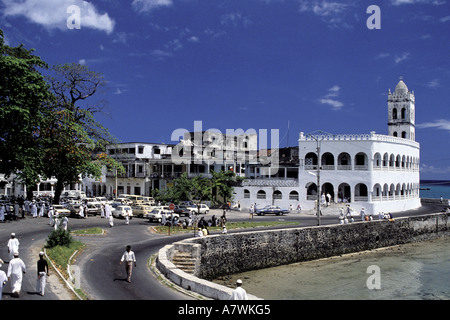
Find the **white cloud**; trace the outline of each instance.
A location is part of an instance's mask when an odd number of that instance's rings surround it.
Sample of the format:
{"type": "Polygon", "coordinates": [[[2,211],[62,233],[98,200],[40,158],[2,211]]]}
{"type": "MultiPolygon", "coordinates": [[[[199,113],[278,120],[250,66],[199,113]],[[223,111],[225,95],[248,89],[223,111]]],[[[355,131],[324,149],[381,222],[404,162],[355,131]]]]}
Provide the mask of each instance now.
{"type": "Polygon", "coordinates": [[[442,174],[446,174],[450,173],[450,167],[436,167],[431,165],[431,166],[426,164],[422,164],[420,168],[420,172],[423,173],[427,173],[442,174]]]}
{"type": "Polygon", "coordinates": [[[310,12],[318,16],[332,28],[338,27],[351,28],[349,22],[351,18],[346,17],[347,10],[350,5],[346,3],[339,2],[326,0],[300,0],[299,12],[310,12]]]}
{"type": "Polygon", "coordinates": [[[446,3],[446,1],[440,0],[392,0],[392,4],[394,5],[413,4],[425,4],[438,5],[442,5],[446,3]]]}
{"type": "Polygon", "coordinates": [[[104,31],[109,34],[113,31],[115,25],[115,21],[109,17],[108,13],[100,14],[94,5],[89,2],[81,0],[24,0],[20,1],[10,0],[0,0],[4,6],[4,16],[23,16],[32,22],[43,26],[49,29],[53,29],[68,30],[68,19],[72,16],[72,12],[66,12],[69,7],[74,5],[80,7],[80,20],[81,28],[89,28],[104,31]]]}
{"type": "Polygon", "coordinates": [[[345,10],[348,5],[347,4],[329,1],[321,0],[323,1],[316,0],[310,1],[312,0],[301,0],[300,3],[300,12],[310,11],[319,16],[328,16],[335,15],[341,13],[345,10]]]}
{"type": "Polygon", "coordinates": [[[220,21],[222,25],[230,26],[234,26],[235,27],[239,25],[244,25],[242,26],[247,27],[252,24],[252,21],[248,18],[241,14],[242,13],[236,12],[238,13],[231,13],[225,14],[221,16],[221,21],[220,21]]]}
{"type": "Polygon", "coordinates": [[[402,62],[410,57],[410,53],[406,52],[404,54],[403,52],[400,56],[396,56],[395,60],[394,60],[397,65],[399,63],[402,62]]]}
{"type": "Polygon", "coordinates": [[[343,103],[333,98],[335,98],[339,96],[340,88],[338,85],[334,85],[334,86],[329,89],[328,88],[328,93],[323,97],[318,100],[320,103],[329,105],[333,108],[331,109],[337,111],[341,109],[344,105],[343,103]]]}
{"type": "Polygon", "coordinates": [[[190,42],[199,42],[200,41],[198,37],[196,36],[192,36],[187,40],[190,42]]]}
{"type": "Polygon", "coordinates": [[[375,59],[380,59],[389,57],[391,54],[386,52],[382,52],[384,53],[380,53],[375,59]]]}
{"type": "Polygon", "coordinates": [[[436,88],[441,86],[438,79],[433,79],[433,80],[428,82],[426,85],[431,88],[436,88]]]}
{"type": "Polygon", "coordinates": [[[159,7],[168,7],[173,5],[173,1],[171,0],[134,0],[132,3],[133,8],[138,11],[141,12],[150,12],[150,11],[159,7]]]}
{"type": "Polygon", "coordinates": [[[421,128],[436,128],[438,129],[450,131],[450,120],[443,119],[439,119],[434,121],[420,124],[416,124],[416,127],[421,128]]]}

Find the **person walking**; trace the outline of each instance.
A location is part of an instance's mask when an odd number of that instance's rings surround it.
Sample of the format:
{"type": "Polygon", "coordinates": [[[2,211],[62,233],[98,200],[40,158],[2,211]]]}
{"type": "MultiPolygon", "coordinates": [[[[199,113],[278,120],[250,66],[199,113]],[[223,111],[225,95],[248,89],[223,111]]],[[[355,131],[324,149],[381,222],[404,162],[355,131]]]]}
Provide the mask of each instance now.
{"type": "MultiPolygon", "coordinates": [[[[3,287],[6,283],[7,279],[8,281],[6,274],[3,270],[0,270],[0,300],[2,300],[2,295],[3,287]]],[[[4,262],[0,258],[0,268],[1,268],[4,262]]]]}
{"type": "Polygon", "coordinates": [[[30,210],[33,218],[37,218],[37,207],[34,199],[33,202],[32,202],[30,210]]]}
{"type": "Polygon", "coordinates": [[[19,251],[19,245],[20,245],[19,241],[16,237],[15,233],[11,233],[11,237],[8,241],[7,246],[8,248],[9,258],[11,261],[14,257],[14,252],[19,251]]]}
{"type": "Polygon", "coordinates": [[[68,221],[69,223],[67,216],[64,215],[61,220],[61,224],[63,229],[66,231],[68,230],[68,221]]]}
{"type": "Polygon", "coordinates": [[[109,219],[108,217],[110,227],[113,227],[114,225],[114,219],[112,214],[109,214],[109,219]]]}
{"type": "Polygon", "coordinates": [[[242,288],[242,280],[240,279],[239,278],[236,282],[236,289],[234,290],[233,291],[231,295],[230,300],[248,300],[248,297],[245,289],[242,288]]]}
{"type": "Polygon", "coordinates": [[[121,265],[125,260],[125,267],[127,275],[127,282],[129,283],[131,282],[131,278],[133,265],[133,263],[135,268],[136,266],[136,260],[135,255],[133,251],[131,251],[131,247],[129,244],[126,248],[126,250],[122,256],[120,263],[121,265]]]}
{"type": "Polygon", "coordinates": [[[51,205],[48,212],[49,221],[49,225],[52,226],[53,226],[54,220],[53,221],[54,211],[53,206],[51,205]]]}
{"type": "Polygon", "coordinates": [[[45,292],[46,280],[49,275],[49,270],[47,261],[44,258],[44,252],[41,251],[39,254],[39,259],[37,262],[37,275],[36,292],[42,296],[44,296],[45,292]]]}
{"type": "Polygon", "coordinates": [[[7,274],[8,280],[10,281],[11,287],[11,291],[13,296],[18,297],[20,296],[20,293],[22,284],[23,274],[26,273],[26,267],[24,263],[19,257],[18,251],[14,252],[14,257],[9,263],[7,274]]]}

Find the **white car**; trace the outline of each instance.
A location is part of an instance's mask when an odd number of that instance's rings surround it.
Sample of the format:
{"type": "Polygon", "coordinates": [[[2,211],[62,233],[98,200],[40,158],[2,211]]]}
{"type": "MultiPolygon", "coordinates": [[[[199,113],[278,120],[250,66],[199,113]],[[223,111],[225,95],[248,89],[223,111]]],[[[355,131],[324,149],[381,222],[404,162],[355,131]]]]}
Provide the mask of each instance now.
{"type": "Polygon", "coordinates": [[[156,221],[160,223],[162,222],[162,216],[165,215],[166,219],[170,219],[171,216],[175,217],[179,219],[179,215],[170,211],[162,209],[154,209],[148,214],[149,222],[156,221]]]}
{"type": "Polygon", "coordinates": [[[66,208],[65,206],[61,205],[53,205],[54,213],[56,213],[60,215],[70,215],[71,211],[66,208]]]}
{"type": "Polygon", "coordinates": [[[195,214],[199,213],[202,214],[208,214],[210,209],[209,208],[206,204],[202,204],[198,205],[192,205],[187,208],[191,211],[191,212],[195,214]],[[199,206],[200,210],[199,212],[198,208],[199,206]]]}
{"type": "Polygon", "coordinates": [[[119,205],[117,206],[112,208],[112,213],[113,217],[121,218],[125,218],[127,214],[131,220],[132,216],[133,217],[132,209],[130,206],[124,205],[119,205]]]}
{"type": "Polygon", "coordinates": [[[138,217],[143,218],[148,218],[149,213],[153,210],[152,209],[150,206],[144,205],[136,205],[132,207],[133,213],[135,215],[138,217]]]}

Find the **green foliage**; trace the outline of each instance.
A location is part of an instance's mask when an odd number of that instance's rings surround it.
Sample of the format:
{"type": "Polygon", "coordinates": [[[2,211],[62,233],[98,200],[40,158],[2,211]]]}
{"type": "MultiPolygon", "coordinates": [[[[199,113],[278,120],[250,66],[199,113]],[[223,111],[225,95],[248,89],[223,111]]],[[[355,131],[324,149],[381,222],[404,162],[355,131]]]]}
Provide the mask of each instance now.
{"type": "Polygon", "coordinates": [[[28,185],[34,184],[38,181],[43,165],[40,149],[41,143],[41,129],[46,118],[52,114],[49,103],[52,99],[48,84],[38,69],[46,69],[47,65],[38,57],[32,54],[34,50],[27,50],[22,45],[13,48],[4,44],[3,33],[0,29],[0,152],[0,172],[7,174],[18,173],[20,178],[28,185]]]}
{"type": "Polygon", "coordinates": [[[199,175],[193,178],[189,178],[187,173],[183,173],[180,178],[176,179],[174,182],[174,186],[163,191],[157,190],[153,190],[152,195],[156,200],[165,203],[169,202],[178,203],[181,201],[192,201],[195,203],[200,203],[203,201],[214,201],[218,203],[220,202],[218,198],[220,197],[223,203],[233,198],[233,186],[245,179],[237,176],[233,171],[223,171],[217,172],[211,171],[212,178],[207,178],[203,176],[199,175]]]}
{"type": "Polygon", "coordinates": [[[73,63],[54,66],[49,70],[47,78],[41,74],[40,69],[48,69],[47,64],[21,45],[17,47],[10,47],[4,44],[3,33],[0,29],[0,172],[7,174],[17,174],[29,190],[42,178],[56,177],[55,202],[59,202],[59,197],[64,185],[78,181],[80,174],[100,178],[103,165],[109,170],[117,169],[119,174],[124,171],[123,166],[118,162],[110,158],[104,153],[107,144],[116,143],[114,139],[107,129],[95,120],[94,115],[102,111],[103,101],[92,104],[89,99],[104,85],[103,76],[81,65],[73,63]]]}
{"type": "Polygon", "coordinates": [[[55,230],[48,236],[46,246],[46,248],[51,248],[59,246],[62,246],[69,247],[73,241],[73,239],[71,235],[70,236],[70,231],[66,231],[63,229],[59,228],[55,230]]]}

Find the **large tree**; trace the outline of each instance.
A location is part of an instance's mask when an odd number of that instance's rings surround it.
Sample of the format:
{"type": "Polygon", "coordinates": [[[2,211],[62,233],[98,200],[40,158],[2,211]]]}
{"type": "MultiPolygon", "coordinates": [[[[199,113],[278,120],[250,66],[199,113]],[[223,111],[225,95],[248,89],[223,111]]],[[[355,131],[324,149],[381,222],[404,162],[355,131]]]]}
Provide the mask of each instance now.
{"type": "Polygon", "coordinates": [[[94,114],[102,111],[102,102],[91,104],[87,100],[93,96],[104,84],[102,75],[90,70],[85,66],[74,63],[54,66],[51,70],[52,74],[48,78],[50,89],[55,98],[54,111],[54,116],[46,127],[45,136],[45,162],[51,164],[45,167],[45,176],[57,178],[54,201],[58,202],[62,191],[65,185],[78,181],[81,175],[87,175],[97,178],[101,177],[101,170],[105,166],[110,170],[117,167],[120,173],[123,169],[121,164],[110,158],[104,153],[105,145],[115,143],[114,138],[105,127],[95,120],[94,114]]]}
{"type": "Polygon", "coordinates": [[[8,176],[16,173],[26,186],[33,186],[39,181],[43,166],[41,145],[41,130],[46,119],[52,116],[51,104],[52,98],[48,84],[39,70],[48,68],[46,63],[33,54],[33,50],[27,50],[21,45],[17,47],[10,47],[5,44],[2,30],[0,30],[0,159],[0,171],[8,176]]]}
{"type": "Polygon", "coordinates": [[[49,70],[50,74],[46,79],[40,71],[48,70],[47,64],[22,45],[15,47],[5,45],[3,33],[0,29],[0,172],[7,175],[16,174],[29,190],[42,179],[53,177],[57,179],[55,194],[55,202],[59,202],[59,197],[65,185],[78,181],[81,175],[88,175],[98,178],[104,166],[111,170],[117,168],[120,174],[123,170],[123,166],[105,154],[105,146],[116,141],[105,128],[95,120],[94,115],[102,110],[102,103],[88,104],[91,97],[105,84],[102,76],[79,64],[67,64],[55,66],[49,70]]]}

